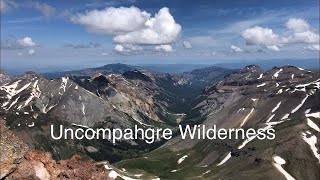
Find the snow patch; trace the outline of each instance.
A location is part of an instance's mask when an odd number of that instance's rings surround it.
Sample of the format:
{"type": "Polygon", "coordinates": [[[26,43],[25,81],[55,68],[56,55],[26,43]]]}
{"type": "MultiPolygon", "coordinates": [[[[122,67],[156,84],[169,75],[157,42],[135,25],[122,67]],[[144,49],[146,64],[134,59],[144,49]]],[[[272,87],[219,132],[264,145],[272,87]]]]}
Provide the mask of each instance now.
{"type": "Polygon", "coordinates": [[[300,109],[305,102],[309,96],[310,95],[306,95],[306,96],[296,108],[291,111],[291,113],[294,113],[300,109]]]}
{"type": "Polygon", "coordinates": [[[272,109],[272,113],[276,111],[280,106],[281,105],[281,101],[272,109]]]}
{"type": "Polygon", "coordinates": [[[225,158],[218,164],[217,165],[217,166],[221,166],[222,165],[226,162],[231,158],[231,152],[229,152],[225,158]]]}
{"type": "Polygon", "coordinates": [[[241,127],[245,124],[249,117],[252,113],[253,113],[254,109],[253,107],[250,112],[248,114],[243,121],[240,126],[241,127]]]}
{"type": "Polygon", "coordinates": [[[82,112],[84,116],[85,114],[85,106],[83,102],[82,104],[82,112]]]}
{"type": "Polygon", "coordinates": [[[311,85],[314,85],[316,89],[320,89],[320,79],[317,80],[309,83],[304,84],[300,84],[295,86],[297,88],[304,88],[311,85]]]}
{"type": "Polygon", "coordinates": [[[288,119],[288,118],[290,114],[286,114],[280,119],[283,120],[288,119]]]}
{"type": "Polygon", "coordinates": [[[316,112],[314,113],[308,113],[304,115],[307,117],[309,117],[320,118],[320,112],[316,112]]]}
{"type": "Polygon", "coordinates": [[[262,83],[262,84],[257,85],[257,87],[262,87],[266,85],[266,83],[262,83]]]}
{"type": "Polygon", "coordinates": [[[318,125],[314,123],[311,119],[307,118],[307,122],[308,126],[319,132],[320,132],[320,130],[318,126],[316,126],[318,125]]]}
{"type": "Polygon", "coordinates": [[[239,113],[241,111],[245,110],[245,108],[241,108],[236,112],[239,113]]]}
{"type": "Polygon", "coordinates": [[[11,104],[8,108],[5,108],[5,110],[9,110],[11,107],[17,103],[20,97],[19,95],[11,104]]]}
{"type": "Polygon", "coordinates": [[[184,155],[184,156],[180,158],[177,162],[179,164],[183,162],[188,156],[189,155],[184,155]]]}
{"type": "Polygon", "coordinates": [[[261,73],[259,77],[256,79],[261,79],[263,77],[263,73],[261,73]]]}
{"type": "Polygon", "coordinates": [[[33,127],[35,125],[33,121],[30,125],[27,126],[29,127],[33,127]]]}
{"type": "Polygon", "coordinates": [[[124,180],[136,180],[138,179],[131,178],[118,173],[114,170],[111,170],[109,173],[109,177],[114,179],[118,179],[116,178],[119,177],[123,179],[124,180]]]}
{"type": "Polygon", "coordinates": [[[266,122],[270,122],[273,118],[275,115],[276,114],[272,114],[268,119],[266,122]]]}
{"type": "MultiPolygon", "coordinates": [[[[307,137],[308,136],[304,133],[302,133],[302,137],[304,141],[308,143],[315,157],[318,159],[318,160],[320,164],[320,154],[319,154],[316,146],[317,140],[317,139],[316,135],[311,135],[313,136],[307,137]]],[[[310,133],[309,131],[309,133],[307,132],[309,135],[310,133]]]]}
{"type": "Polygon", "coordinates": [[[203,175],[207,174],[211,172],[211,170],[209,170],[205,172],[201,175],[203,175]]]}
{"type": "Polygon", "coordinates": [[[279,73],[283,71],[283,69],[281,69],[277,71],[273,76],[273,77],[278,78],[279,74],[279,73]]]}
{"type": "MultiPolygon", "coordinates": [[[[69,77],[62,77],[60,89],[59,87],[59,90],[62,89],[63,89],[63,93],[64,92],[66,91],[66,87],[68,82],[69,77]]],[[[59,91],[59,94],[61,95],[63,94],[59,91]]]]}
{"type": "Polygon", "coordinates": [[[274,156],[273,159],[274,162],[273,163],[274,166],[285,176],[287,180],[295,180],[290,174],[283,169],[282,165],[283,165],[287,162],[284,159],[279,156],[274,156]]]}

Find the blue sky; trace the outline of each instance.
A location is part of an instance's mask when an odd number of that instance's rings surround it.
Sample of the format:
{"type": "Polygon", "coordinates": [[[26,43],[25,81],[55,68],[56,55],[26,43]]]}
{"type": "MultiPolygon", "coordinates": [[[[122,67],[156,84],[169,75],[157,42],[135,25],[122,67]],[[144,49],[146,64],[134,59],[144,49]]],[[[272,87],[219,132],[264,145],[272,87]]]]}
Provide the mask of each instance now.
{"type": "Polygon", "coordinates": [[[12,0],[0,0],[1,4],[1,68],[43,71],[63,70],[97,66],[110,63],[151,64],[191,63],[211,64],[225,62],[236,62],[242,60],[293,59],[319,59],[319,2],[315,0],[279,0],[261,1],[255,0],[239,1],[225,0],[221,1],[203,0],[196,1],[182,0],[171,1],[159,0],[122,0],[104,1],[100,0],[86,1],[74,0],[64,1],[53,0],[49,1],[37,0],[16,1],[12,0]]]}

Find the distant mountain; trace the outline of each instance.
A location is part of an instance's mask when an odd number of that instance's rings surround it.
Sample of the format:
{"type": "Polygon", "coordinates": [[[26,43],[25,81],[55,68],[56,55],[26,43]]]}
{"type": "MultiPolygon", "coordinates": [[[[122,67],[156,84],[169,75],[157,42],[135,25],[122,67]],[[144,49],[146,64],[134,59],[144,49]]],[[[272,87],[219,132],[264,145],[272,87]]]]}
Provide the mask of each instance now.
{"type": "Polygon", "coordinates": [[[212,66],[213,65],[207,64],[148,64],[150,65],[144,64],[140,64],[142,65],[137,65],[140,67],[149,71],[155,72],[166,73],[171,73],[178,74],[191,71],[195,69],[199,69],[212,66]]]}
{"type": "Polygon", "coordinates": [[[118,64],[109,64],[102,66],[94,68],[90,68],[86,69],[69,71],[56,72],[44,73],[42,75],[47,78],[49,79],[53,79],[58,78],[65,76],[73,76],[71,75],[78,76],[91,76],[97,74],[97,73],[108,74],[114,73],[115,74],[121,74],[127,71],[132,70],[138,69],[137,67],[124,64],[116,63],[118,64]]]}
{"type": "Polygon", "coordinates": [[[235,69],[240,69],[246,66],[253,64],[255,64],[259,66],[264,70],[268,70],[276,66],[292,65],[298,67],[304,68],[305,69],[314,71],[319,72],[320,67],[319,60],[320,59],[270,59],[266,60],[249,60],[243,61],[239,60],[235,62],[216,63],[215,65],[221,67],[235,69]]]}

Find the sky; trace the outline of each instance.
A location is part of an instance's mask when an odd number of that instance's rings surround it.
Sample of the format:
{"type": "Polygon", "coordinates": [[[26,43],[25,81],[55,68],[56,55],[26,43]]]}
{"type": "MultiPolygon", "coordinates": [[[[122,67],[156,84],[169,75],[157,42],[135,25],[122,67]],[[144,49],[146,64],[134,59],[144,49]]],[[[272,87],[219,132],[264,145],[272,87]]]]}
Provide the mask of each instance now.
{"type": "Polygon", "coordinates": [[[113,0],[109,1],[97,0],[88,1],[76,0],[63,1],[59,0],[0,0],[1,22],[1,68],[5,70],[30,70],[43,72],[47,71],[66,70],[98,66],[111,63],[144,64],[209,64],[247,60],[265,61],[269,59],[313,59],[319,62],[319,0],[271,0],[267,1],[253,0],[240,1],[228,0],[194,0],[113,0]]]}

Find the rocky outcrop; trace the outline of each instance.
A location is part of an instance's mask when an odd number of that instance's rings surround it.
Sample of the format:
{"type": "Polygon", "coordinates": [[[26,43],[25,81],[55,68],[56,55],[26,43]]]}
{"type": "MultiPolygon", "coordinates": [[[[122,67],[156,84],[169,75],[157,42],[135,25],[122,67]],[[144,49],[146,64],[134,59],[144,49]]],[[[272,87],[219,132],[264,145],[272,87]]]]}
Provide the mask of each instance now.
{"type": "Polygon", "coordinates": [[[1,178],[10,173],[11,173],[13,168],[15,168],[14,162],[16,158],[21,158],[26,151],[28,150],[28,146],[20,141],[18,137],[13,134],[9,129],[9,128],[5,126],[5,122],[4,120],[0,120],[0,147],[1,151],[0,160],[0,170],[1,168],[0,178],[1,178]]]}
{"type": "Polygon", "coordinates": [[[12,168],[6,174],[2,174],[1,178],[6,179],[37,179],[44,180],[73,179],[93,179],[91,180],[100,179],[113,179],[109,177],[108,178],[108,174],[103,165],[98,165],[89,160],[81,160],[80,156],[74,156],[68,160],[64,160],[57,162],[51,158],[51,154],[38,151],[32,151],[25,153],[23,157],[15,160],[12,164],[12,168]]]}

